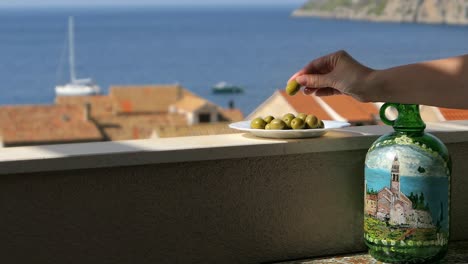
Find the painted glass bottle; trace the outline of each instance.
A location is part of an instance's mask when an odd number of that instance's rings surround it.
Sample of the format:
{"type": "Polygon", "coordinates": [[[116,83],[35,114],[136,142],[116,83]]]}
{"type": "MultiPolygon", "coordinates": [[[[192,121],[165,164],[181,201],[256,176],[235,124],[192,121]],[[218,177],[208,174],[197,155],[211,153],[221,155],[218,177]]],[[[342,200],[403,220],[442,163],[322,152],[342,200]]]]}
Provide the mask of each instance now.
{"type": "Polygon", "coordinates": [[[381,119],[385,124],[393,126],[395,131],[382,136],[374,142],[368,151],[365,164],[364,231],[364,237],[370,253],[375,259],[385,262],[394,263],[425,263],[439,260],[444,257],[447,250],[449,235],[449,206],[451,163],[447,149],[443,143],[433,135],[424,132],[425,124],[421,118],[418,105],[386,103],[381,107],[380,112],[381,119]],[[385,110],[392,105],[398,112],[396,120],[390,120],[386,117],[385,110]]]}

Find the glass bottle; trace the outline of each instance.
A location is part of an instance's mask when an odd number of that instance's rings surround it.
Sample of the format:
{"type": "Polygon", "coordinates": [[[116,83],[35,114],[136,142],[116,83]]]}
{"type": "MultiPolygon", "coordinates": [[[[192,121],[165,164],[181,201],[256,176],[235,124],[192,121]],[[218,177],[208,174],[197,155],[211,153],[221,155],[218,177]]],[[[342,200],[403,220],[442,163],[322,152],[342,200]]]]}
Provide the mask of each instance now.
{"type": "Polygon", "coordinates": [[[421,119],[418,105],[408,104],[385,103],[380,110],[380,117],[385,124],[393,126],[394,132],[382,136],[374,142],[368,151],[365,164],[364,223],[364,237],[370,253],[376,260],[392,263],[426,263],[442,259],[446,253],[449,239],[449,206],[451,163],[447,149],[443,143],[433,135],[424,132],[425,124],[421,119]],[[389,120],[384,113],[388,107],[393,107],[399,112],[396,120],[389,120]]]}

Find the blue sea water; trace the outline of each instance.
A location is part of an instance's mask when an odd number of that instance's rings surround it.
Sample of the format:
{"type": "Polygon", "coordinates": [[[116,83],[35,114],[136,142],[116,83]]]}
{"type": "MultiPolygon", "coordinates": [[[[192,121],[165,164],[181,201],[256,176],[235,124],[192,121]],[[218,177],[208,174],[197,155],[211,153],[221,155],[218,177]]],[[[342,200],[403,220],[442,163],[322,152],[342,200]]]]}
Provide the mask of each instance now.
{"type": "Polygon", "coordinates": [[[344,48],[359,60],[372,67],[379,68],[460,54],[468,53],[468,27],[457,26],[378,23],[290,18],[290,12],[297,7],[284,5],[280,7],[193,7],[177,8],[165,7],[131,8],[127,7],[111,8],[98,7],[88,8],[70,8],[0,9],[0,104],[23,104],[52,103],[54,98],[54,85],[68,81],[66,59],[63,55],[68,16],[73,15],[75,19],[77,70],[79,77],[93,77],[106,92],[109,85],[122,84],[178,83],[218,104],[225,106],[230,99],[234,99],[237,107],[247,114],[272,94],[275,89],[282,88],[289,76],[315,57],[344,48]],[[220,81],[226,81],[244,86],[247,93],[237,96],[217,96],[211,94],[210,87],[220,81]]]}

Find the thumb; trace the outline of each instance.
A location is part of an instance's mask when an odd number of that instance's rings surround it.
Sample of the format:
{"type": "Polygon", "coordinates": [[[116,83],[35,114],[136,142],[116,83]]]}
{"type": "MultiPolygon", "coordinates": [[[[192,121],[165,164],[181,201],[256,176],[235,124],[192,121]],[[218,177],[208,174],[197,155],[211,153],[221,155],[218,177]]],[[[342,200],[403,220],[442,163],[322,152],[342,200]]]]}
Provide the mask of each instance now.
{"type": "Polygon", "coordinates": [[[304,86],[314,88],[321,88],[330,87],[334,88],[335,81],[334,80],[330,74],[307,74],[305,75],[301,75],[296,78],[296,81],[302,86],[304,86]]]}

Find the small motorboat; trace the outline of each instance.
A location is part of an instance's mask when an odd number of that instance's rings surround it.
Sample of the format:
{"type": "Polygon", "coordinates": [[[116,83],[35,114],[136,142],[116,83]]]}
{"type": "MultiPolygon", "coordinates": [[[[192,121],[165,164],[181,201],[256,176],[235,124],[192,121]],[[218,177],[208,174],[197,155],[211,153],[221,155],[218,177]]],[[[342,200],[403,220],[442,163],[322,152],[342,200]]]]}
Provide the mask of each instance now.
{"type": "Polygon", "coordinates": [[[223,81],[216,84],[212,87],[212,92],[216,94],[224,94],[243,93],[244,91],[244,89],[242,87],[227,83],[228,82],[223,81]]]}

